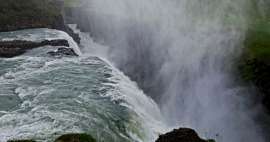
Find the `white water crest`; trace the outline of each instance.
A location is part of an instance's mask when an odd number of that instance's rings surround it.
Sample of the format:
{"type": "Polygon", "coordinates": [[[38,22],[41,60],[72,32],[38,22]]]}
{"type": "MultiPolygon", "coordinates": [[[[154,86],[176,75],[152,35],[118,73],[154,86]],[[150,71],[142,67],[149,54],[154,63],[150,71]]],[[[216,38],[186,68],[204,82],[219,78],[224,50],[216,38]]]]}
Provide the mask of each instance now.
{"type": "Polygon", "coordinates": [[[111,61],[133,80],[137,82],[140,87],[144,89],[146,93],[155,99],[159,104],[163,114],[167,118],[165,123],[170,126],[175,127],[183,126],[193,128],[206,137],[214,138],[219,142],[261,142],[265,141],[262,130],[254,119],[258,113],[256,106],[253,106],[251,101],[252,92],[248,89],[240,85],[235,81],[232,68],[234,60],[241,54],[242,43],[249,18],[249,12],[254,5],[254,2],[250,0],[112,0],[85,0],[84,3],[89,22],[85,22],[89,27],[91,36],[98,42],[110,46],[107,58],[111,61]]]}

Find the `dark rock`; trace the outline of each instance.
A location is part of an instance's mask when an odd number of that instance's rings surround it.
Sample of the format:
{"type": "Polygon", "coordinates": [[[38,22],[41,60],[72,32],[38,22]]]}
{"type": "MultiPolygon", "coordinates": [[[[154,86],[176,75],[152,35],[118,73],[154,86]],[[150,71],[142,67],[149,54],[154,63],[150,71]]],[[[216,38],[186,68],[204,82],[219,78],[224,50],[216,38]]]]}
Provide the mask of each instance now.
{"type": "Polygon", "coordinates": [[[72,48],[68,48],[63,47],[59,48],[58,47],[57,51],[53,51],[46,53],[52,56],[59,56],[57,57],[62,56],[78,56],[72,48]]]}
{"type": "Polygon", "coordinates": [[[171,132],[159,136],[158,140],[155,141],[157,142],[213,142],[213,140],[205,140],[201,139],[195,131],[191,129],[187,128],[182,128],[178,129],[175,129],[171,132]]]}
{"type": "Polygon", "coordinates": [[[96,142],[96,141],[91,135],[85,134],[67,134],[63,135],[56,139],[55,142],[96,142]]]}
{"type": "Polygon", "coordinates": [[[26,52],[26,51],[31,49],[40,47],[45,46],[65,46],[69,47],[69,44],[67,40],[62,39],[58,39],[56,40],[45,40],[40,42],[26,41],[21,40],[7,41],[0,41],[0,57],[6,57],[8,58],[20,55],[26,52]]]}
{"type": "Polygon", "coordinates": [[[41,46],[47,46],[45,45],[56,46],[64,46],[69,47],[69,44],[67,40],[59,39],[57,40],[45,40],[40,43],[41,46]]]}
{"type": "Polygon", "coordinates": [[[35,142],[37,141],[31,140],[9,140],[6,142],[35,142]]]}
{"type": "Polygon", "coordinates": [[[78,43],[79,44],[81,39],[80,38],[79,34],[75,33],[71,28],[65,25],[63,28],[59,28],[58,30],[60,30],[64,31],[72,37],[74,41],[78,43]]]}

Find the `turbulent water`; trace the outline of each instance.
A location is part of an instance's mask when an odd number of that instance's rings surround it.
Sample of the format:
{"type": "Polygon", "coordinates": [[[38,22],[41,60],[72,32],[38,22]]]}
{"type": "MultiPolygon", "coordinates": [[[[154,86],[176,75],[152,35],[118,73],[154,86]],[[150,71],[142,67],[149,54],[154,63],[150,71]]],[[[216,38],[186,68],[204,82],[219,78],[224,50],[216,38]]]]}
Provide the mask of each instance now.
{"type": "Polygon", "coordinates": [[[98,42],[112,47],[104,50],[108,59],[112,62],[133,80],[137,82],[140,87],[159,104],[163,115],[166,119],[166,124],[173,127],[183,126],[195,128],[201,134],[205,136],[214,138],[220,142],[251,142],[255,141],[260,142],[266,141],[262,130],[255,118],[262,113],[256,108],[260,106],[253,102],[253,98],[254,94],[252,90],[241,85],[236,80],[234,73],[234,63],[241,53],[241,49],[247,26],[249,22],[254,9],[259,9],[263,14],[263,0],[258,1],[248,0],[131,0],[84,0],[84,17],[81,26],[88,30],[91,36],[98,42]]]}
{"type": "MultiPolygon", "coordinates": [[[[78,57],[71,57],[55,58],[45,54],[56,47],[43,47],[29,52],[21,56],[9,59],[0,59],[0,123],[0,141],[4,142],[10,139],[33,139],[43,141],[52,141],[60,135],[72,132],[85,132],[91,134],[99,141],[117,142],[154,141],[156,135],[162,131],[162,126],[160,112],[157,106],[151,99],[147,97],[137,88],[136,84],[132,82],[119,71],[107,62],[95,56],[85,55],[78,57]]],[[[33,40],[52,39],[58,38],[62,39],[67,37],[60,31],[45,29],[37,29],[35,30],[27,30],[14,33],[4,33],[0,36],[2,40],[23,39],[33,40]]]]}
{"type": "MultiPolygon", "coordinates": [[[[251,9],[258,4],[251,0],[93,0],[82,0],[84,18],[80,19],[89,32],[81,34],[81,51],[74,41],[64,33],[59,31],[44,29],[29,30],[0,34],[1,40],[23,39],[34,40],[61,38],[68,39],[71,46],[81,57],[73,57],[54,58],[45,53],[54,49],[52,46],[33,50],[21,56],[9,59],[0,59],[0,142],[10,139],[24,139],[29,138],[44,141],[51,141],[61,134],[72,132],[85,132],[91,134],[100,142],[152,142],[161,133],[173,127],[190,127],[196,129],[203,137],[215,139],[219,142],[266,142],[263,130],[255,118],[263,113],[257,110],[257,105],[253,101],[251,89],[242,86],[237,82],[233,72],[233,63],[241,53],[242,44],[251,9]],[[145,93],[139,89],[143,89],[145,93]]],[[[263,7],[263,1],[261,0],[259,5],[263,7]]]]}

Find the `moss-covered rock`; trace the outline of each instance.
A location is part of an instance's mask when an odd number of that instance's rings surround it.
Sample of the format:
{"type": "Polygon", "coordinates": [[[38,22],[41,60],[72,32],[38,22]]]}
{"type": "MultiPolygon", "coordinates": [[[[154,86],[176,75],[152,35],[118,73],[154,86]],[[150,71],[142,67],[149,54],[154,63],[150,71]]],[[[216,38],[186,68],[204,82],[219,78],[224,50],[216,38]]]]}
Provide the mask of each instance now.
{"type": "Polygon", "coordinates": [[[79,134],[73,133],[75,134],[66,134],[61,136],[54,141],[56,142],[96,142],[96,141],[91,135],[85,134],[79,134]]]}
{"type": "Polygon", "coordinates": [[[249,25],[244,43],[244,51],[242,56],[239,62],[239,66],[240,76],[247,82],[251,82],[258,88],[259,92],[258,94],[262,94],[263,102],[270,112],[270,1],[265,0],[259,3],[254,0],[252,4],[254,6],[253,11],[249,13],[250,17],[249,25]]]}
{"type": "Polygon", "coordinates": [[[251,25],[247,33],[244,45],[245,45],[244,53],[242,58],[240,61],[240,65],[239,67],[242,78],[246,81],[249,81],[254,83],[263,95],[263,102],[268,109],[270,110],[270,20],[269,22],[265,21],[261,20],[263,21],[257,21],[251,25]]]}
{"type": "Polygon", "coordinates": [[[14,31],[17,30],[35,28],[48,28],[61,30],[66,32],[71,36],[72,36],[75,41],[79,43],[80,41],[79,36],[72,31],[69,27],[65,25],[64,19],[62,15],[62,10],[64,5],[63,1],[59,0],[4,0],[0,0],[0,32],[14,31]]]}
{"type": "Polygon", "coordinates": [[[42,27],[51,28],[59,28],[63,23],[61,12],[61,5],[51,0],[20,0],[20,2],[17,1],[19,0],[0,0],[1,3],[0,8],[0,31],[8,31],[21,29],[30,28],[38,28],[42,27]]]}

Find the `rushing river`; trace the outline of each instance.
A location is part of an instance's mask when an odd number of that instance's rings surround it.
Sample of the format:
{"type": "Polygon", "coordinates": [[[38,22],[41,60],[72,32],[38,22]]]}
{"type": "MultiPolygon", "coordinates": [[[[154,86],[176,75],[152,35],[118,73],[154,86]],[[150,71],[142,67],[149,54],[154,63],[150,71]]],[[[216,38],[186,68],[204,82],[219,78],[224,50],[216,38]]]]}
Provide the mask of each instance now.
{"type": "Polygon", "coordinates": [[[79,46],[64,32],[46,29],[36,29],[5,33],[0,33],[0,40],[8,40],[21,39],[37,41],[44,39],[66,39],[80,57],[66,57],[58,58],[47,55],[48,51],[55,50],[55,47],[44,47],[30,51],[21,56],[8,59],[0,58],[0,142],[4,142],[9,139],[33,139],[50,142],[57,137],[63,134],[73,132],[86,132],[96,138],[98,142],[153,142],[158,136],[173,127],[190,127],[194,129],[204,138],[213,138],[220,142],[266,142],[270,140],[264,137],[270,133],[263,128],[270,127],[264,123],[266,116],[256,98],[255,91],[250,87],[243,85],[235,73],[235,64],[241,55],[244,41],[253,10],[258,9],[263,13],[266,0],[124,0],[80,0],[80,7],[74,21],[86,33],[81,33],[82,42],[79,46]]]}
{"type": "MultiPolygon", "coordinates": [[[[154,141],[158,134],[162,132],[163,128],[161,121],[162,119],[157,105],[140,90],[135,83],[131,81],[124,75],[106,61],[92,55],[85,55],[78,57],[71,57],[55,58],[45,54],[56,47],[43,47],[41,48],[32,50],[24,55],[9,59],[0,58],[0,141],[4,142],[9,139],[33,139],[43,141],[52,141],[61,134],[65,134],[71,132],[85,132],[94,136],[98,141],[115,142],[154,141]]],[[[35,40],[60,38],[59,39],[67,38],[63,32],[46,29],[36,29],[2,34],[2,40],[22,39],[35,40]]],[[[77,46],[72,48],[78,48],[77,46]]]]}

